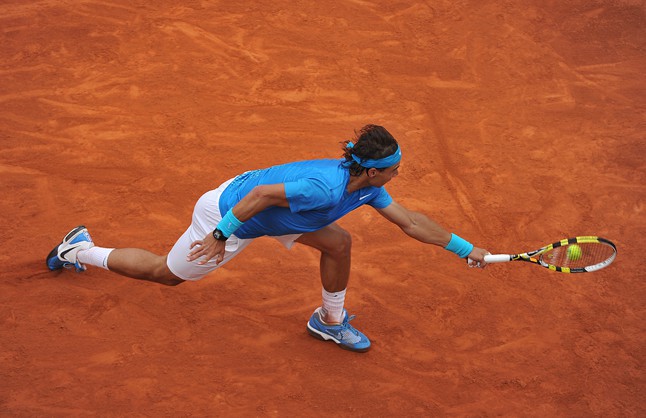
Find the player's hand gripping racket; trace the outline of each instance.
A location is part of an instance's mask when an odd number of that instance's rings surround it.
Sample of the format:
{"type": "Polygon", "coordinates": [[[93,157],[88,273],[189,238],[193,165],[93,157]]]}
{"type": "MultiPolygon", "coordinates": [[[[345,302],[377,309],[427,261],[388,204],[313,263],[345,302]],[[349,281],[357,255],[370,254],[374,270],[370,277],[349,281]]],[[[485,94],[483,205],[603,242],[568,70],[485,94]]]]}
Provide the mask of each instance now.
{"type": "Polygon", "coordinates": [[[580,236],[580,237],[564,239],[545,246],[537,250],[519,254],[490,254],[483,257],[486,263],[497,263],[513,261],[524,261],[537,264],[554,271],[566,273],[580,273],[597,271],[611,264],[616,257],[617,251],[616,247],[610,240],[594,236],[580,236]]]}

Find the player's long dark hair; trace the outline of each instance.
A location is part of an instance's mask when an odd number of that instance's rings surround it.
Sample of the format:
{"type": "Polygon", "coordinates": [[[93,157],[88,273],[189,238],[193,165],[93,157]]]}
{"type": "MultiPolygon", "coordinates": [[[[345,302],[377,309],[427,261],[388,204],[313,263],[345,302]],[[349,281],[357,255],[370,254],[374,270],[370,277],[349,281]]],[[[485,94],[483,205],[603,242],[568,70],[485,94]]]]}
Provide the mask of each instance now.
{"type": "Polygon", "coordinates": [[[363,167],[353,160],[352,155],[356,155],[362,159],[380,159],[391,155],[396,152],[398,145],[395,139],[384,127],[376,125],[369,124],[360,129],[359,132],[355,131],[355,139],[342,142],[344,152],[343,156],[349,165],[349,171],[352,176],[359,176],[365,171],[365,167],[363,167]],[[348,142],[354,142],[354,148],[347,148],[348,142]]]}

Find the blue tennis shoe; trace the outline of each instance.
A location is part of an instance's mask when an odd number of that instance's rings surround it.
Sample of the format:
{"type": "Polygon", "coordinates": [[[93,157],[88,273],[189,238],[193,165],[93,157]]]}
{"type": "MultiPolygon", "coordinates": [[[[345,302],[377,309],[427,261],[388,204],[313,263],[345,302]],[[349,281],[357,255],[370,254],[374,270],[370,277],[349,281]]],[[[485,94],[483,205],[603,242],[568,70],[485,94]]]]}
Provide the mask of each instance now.
{"type": "Polygon", "coordinates": [[[92,239],[85,226],[81,225],[70,231],[64,238],[61,244],[57,245],[47,256],[46,263],[49,270],[58,270],[58,269],[75,267],[76,271],[79,272],[86,270],[86,267],[77,260],[77,255],[80,250],[86,250],[94,246],[92,239]]]}
{"type": "Polygon", "coordinates": [[[307,329],[310,335],[318,339],[325,341],[333,341],[342,348],[350,351],[359,352],[365,352],[369,350],[371,344],[369,339],[362,333],[356,329],[349,323],[356,316],[352,315],[350,317],[345,309],[343,311],[343,320],[341,324],[328,324],[323,321],[321,317],[321,309],[320,307],[315,310],[307,324],[307,329]]]}

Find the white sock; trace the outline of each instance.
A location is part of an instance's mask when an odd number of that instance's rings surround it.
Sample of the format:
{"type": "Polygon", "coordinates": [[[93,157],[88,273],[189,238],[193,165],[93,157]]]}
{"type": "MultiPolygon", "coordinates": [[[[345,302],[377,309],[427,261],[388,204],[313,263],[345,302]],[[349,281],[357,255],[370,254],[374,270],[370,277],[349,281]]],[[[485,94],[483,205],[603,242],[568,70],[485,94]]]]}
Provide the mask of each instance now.
{"type": "Polygon", "coordinates": [[[77,256],[77,260],[81,263],[103,268],[109,270],[107,263],[109,254],[115,249],[113,248],[107,248],[94,246],[87,250],[82,250],[78,252],[77,256]]]}
{"type": "Polygon", "coordinates": [[[345,297],[346,293],[346,289],[339,292],[329,292],[324,289],[322,291],[322,296],[323,302],[322,307],[323,313],[327,318],[328,322],[333,322],[340,323],[343,319],[343,310],[345,297]]]}

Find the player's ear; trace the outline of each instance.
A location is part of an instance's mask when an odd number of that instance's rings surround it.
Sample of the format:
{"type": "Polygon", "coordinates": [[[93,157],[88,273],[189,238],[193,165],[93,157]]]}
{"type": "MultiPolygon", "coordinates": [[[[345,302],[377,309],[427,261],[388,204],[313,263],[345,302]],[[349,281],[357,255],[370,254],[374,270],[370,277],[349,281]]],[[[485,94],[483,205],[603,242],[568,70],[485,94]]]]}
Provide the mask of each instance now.
{"type": "Polygon", "coordinates": [[[367,173],[368,177],[372,178],[376,176],[378,172],[378,170],[374,168],[369,168],[368,170],[367,168],[367,173]]]}

